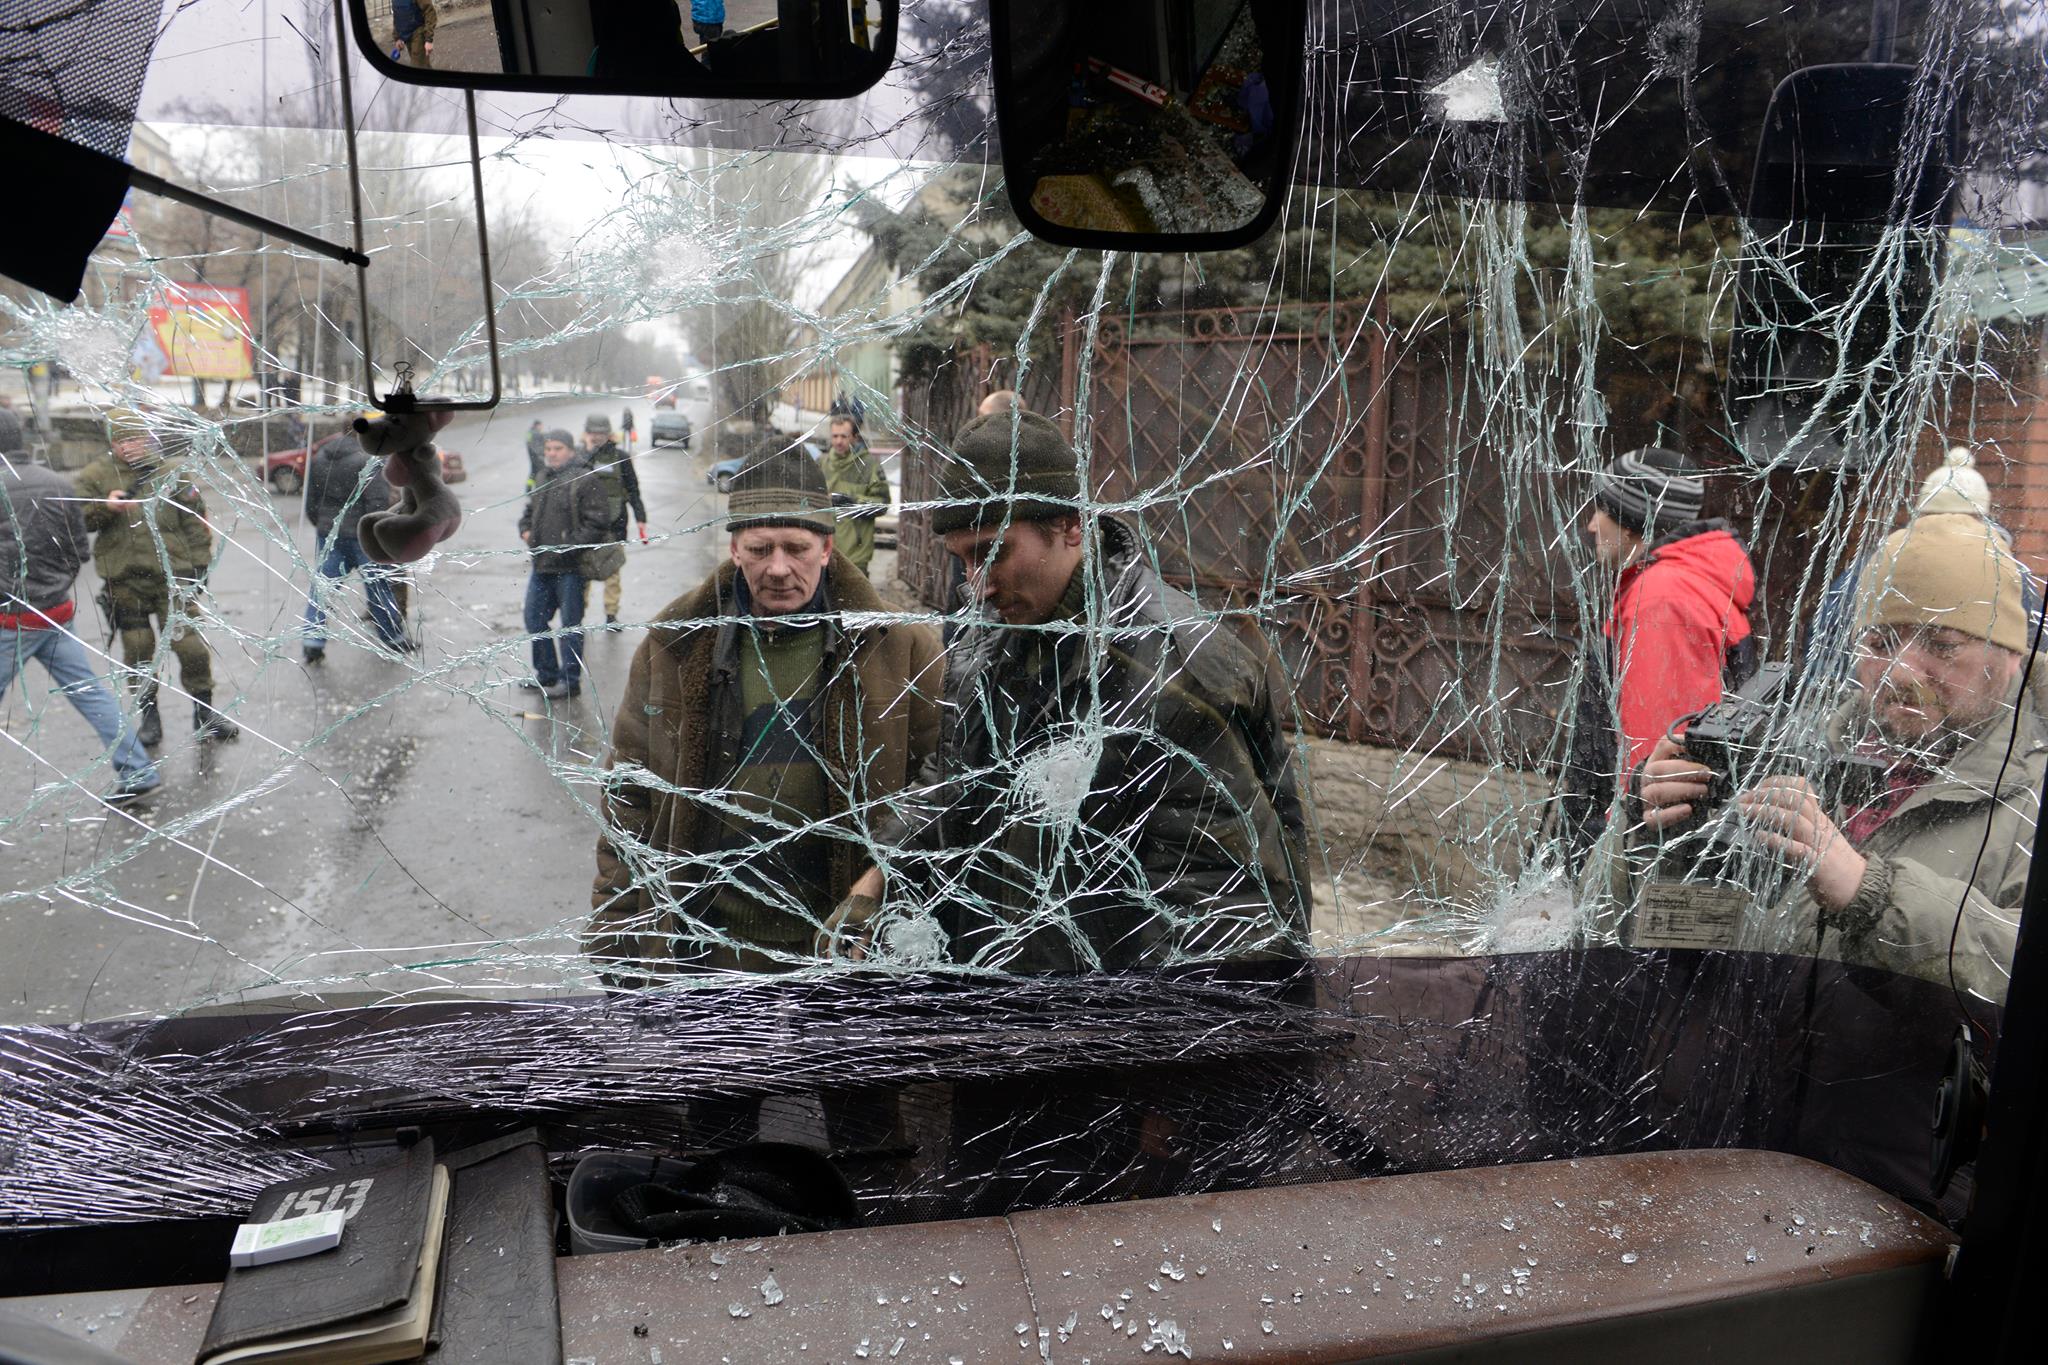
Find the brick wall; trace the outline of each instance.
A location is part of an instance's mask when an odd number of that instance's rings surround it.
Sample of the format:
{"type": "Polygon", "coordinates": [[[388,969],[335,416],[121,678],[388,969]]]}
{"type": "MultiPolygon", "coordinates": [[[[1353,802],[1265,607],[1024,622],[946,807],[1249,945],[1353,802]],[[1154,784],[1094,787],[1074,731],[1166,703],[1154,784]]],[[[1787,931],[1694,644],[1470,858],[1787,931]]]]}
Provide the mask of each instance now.
{"type": "Polygon", "coordinates": [[[1921,441],[1915,472],[1923,477],[1940,464],[1947,448],[1958,444],[1970,446],[1991,492],[1993,515],[2014,534],[2015,550],[2036,574],[2048,576],[2048,389],[2035,358],[1998,366],[2008,378],[2004,384],[1958,383],[1949,390],[1940,411],[1921,441]]]}

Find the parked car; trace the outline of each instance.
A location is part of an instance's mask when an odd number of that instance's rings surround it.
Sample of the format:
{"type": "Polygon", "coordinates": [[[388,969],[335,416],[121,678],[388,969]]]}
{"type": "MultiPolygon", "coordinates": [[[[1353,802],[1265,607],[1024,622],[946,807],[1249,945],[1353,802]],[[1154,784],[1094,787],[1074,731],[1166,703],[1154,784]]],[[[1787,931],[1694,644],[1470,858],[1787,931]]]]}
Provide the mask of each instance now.
{"type": "Polygon", "coordinates": [[[690,450],[693,433],[692,424],[688,416],[677,407],[657,407],[653,416],[650,439],[650,449],[666,446],[678,446],[686,451],[690,450]]]}
{"type": "Polygon", "coordinates": [[[706,482],[714,486],[719,493],[728,493],[734,478],[747,461],[747,457],[733,457],[716,463],[707,471],[706,482]]]}
{"type": "MultiPolygon", "coordinates": [[[[264,458],[264,479],[278,494],[289,495],[300,492],[303,488],[309,452],[309,447],[299,447],[286,450],[274,451],[264,458]]],[[[323,449],[343,433],[337,432],[315,443],[310,450],[323,449]]]]}
{"type": "MultiPolygon", "coordinates": [[[[277,493],[288,496],[299,492],[303,489],[309,449],[301,448],[272,452],[265,460],[265,480],[277,493]]],[[[455,451],[439,450],[442,480],[450,484],[463,482],[467,478],[462,456],[455,451]]],[[[323,449],[344,433],[337,432],[315,443],[310,449],[316,451],[323,449]]]]}

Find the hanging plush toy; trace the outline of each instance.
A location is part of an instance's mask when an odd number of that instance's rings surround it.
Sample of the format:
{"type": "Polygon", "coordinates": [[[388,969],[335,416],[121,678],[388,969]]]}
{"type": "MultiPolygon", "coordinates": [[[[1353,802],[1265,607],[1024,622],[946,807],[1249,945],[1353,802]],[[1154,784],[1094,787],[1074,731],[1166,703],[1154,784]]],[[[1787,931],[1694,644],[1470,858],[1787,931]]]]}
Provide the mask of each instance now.
{"type": "Polygon", "coordinates": [[[449,412],[388,413],[374,420],[359,418],[353,424],[366,453],[385,458],[384,476],[399,496],[388,510],[366,513],[359,521],[360,544],[370,560],[390,564],[418,561],[457,530],[461,519],[460,502],[441,480],[438,454],[430,436],[453,418],[449,412]]]}

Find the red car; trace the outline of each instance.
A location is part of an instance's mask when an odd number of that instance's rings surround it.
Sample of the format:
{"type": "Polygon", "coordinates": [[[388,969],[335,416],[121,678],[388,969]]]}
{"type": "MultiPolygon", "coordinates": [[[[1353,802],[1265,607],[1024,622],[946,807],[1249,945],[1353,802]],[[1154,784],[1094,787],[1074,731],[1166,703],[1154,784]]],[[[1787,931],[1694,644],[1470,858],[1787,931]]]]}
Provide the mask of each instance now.
{"type": "MultiPolygon", "coordinates": [[[[308,449],[302,447],[270,453],[265,459],[264,480],[280,494],[289,495],[299,492],[304,486],[308,449]]],[[[445,483],[453,484],[466,481],[466,472],[461,454],[447,450],[439,450],[441,476],[445,483]]],[[[316,443],[311,449],[322,450],[342,433],[335,433],[316,443]]]]}

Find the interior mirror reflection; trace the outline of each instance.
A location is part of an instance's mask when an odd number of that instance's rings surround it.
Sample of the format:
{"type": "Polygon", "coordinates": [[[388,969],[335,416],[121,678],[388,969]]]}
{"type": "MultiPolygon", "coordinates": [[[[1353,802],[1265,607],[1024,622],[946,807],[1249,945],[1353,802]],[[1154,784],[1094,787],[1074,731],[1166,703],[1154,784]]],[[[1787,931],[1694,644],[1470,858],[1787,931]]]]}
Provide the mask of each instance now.
{"type": "Polygon", "coordinates": [[[998,110],[1010,197],[1022,221],[1042,238],[1073,245],[1193,248],[1235,246],[1258,236],[1277,214],[1283,193],[1301,60],[1302,0],[991,0],[998,110]]]}
{"type": "Polygon", "coordinates": [[[357,44],[386,75],[406,81],[471,88],[590,94],[828,98],[857,94],[878,80],[894,53],[897,0],[491,0],[457,9],[447,0],[348,0],[357,44]]]}

